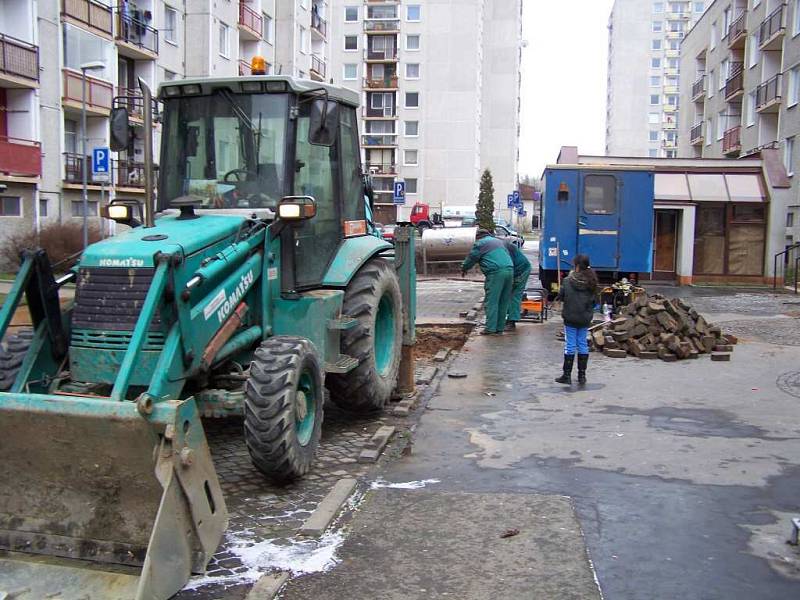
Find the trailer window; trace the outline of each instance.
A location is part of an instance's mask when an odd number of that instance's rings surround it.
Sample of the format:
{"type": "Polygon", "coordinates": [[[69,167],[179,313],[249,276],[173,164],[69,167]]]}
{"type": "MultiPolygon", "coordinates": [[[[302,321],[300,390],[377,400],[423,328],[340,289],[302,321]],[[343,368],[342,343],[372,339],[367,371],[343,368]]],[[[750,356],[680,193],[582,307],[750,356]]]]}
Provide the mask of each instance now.
{"type": "Polygon", "coordinates": [[[583,196],[584,212],[587,214],[612,214],[616,212],[616,178],[611,175],[587,175],[584,180],[584,192],[583,196]]]}

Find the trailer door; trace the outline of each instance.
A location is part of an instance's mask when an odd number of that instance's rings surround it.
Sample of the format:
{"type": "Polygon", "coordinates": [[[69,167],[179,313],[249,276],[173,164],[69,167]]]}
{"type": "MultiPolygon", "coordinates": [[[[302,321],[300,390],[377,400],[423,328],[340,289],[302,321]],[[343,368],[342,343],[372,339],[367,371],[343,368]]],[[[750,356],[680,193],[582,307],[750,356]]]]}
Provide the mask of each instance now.
{"type": "Polygon", "coordinates": [[[617,270],[619,262],[619,246],[620,202],[618,181],[616,176],[611,174],[587,174],[583,177],[578,218],[578,253],[588,255],[592,266],[597,270],[617,270]]]}

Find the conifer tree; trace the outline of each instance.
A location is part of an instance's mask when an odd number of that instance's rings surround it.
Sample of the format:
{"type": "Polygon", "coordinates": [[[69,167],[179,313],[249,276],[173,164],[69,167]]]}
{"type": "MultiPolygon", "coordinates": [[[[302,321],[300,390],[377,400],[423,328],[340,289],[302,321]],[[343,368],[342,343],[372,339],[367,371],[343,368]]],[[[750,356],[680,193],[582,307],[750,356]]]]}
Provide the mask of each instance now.
{"type": "Polygon", "coordinates": [[[476,209],[476,219],[478,227],[494,233],[495,225],[493,218],[494,212],[494,191],[492,175],[489,169],[485,169],[481,177],[479,197],[476,209]]]}

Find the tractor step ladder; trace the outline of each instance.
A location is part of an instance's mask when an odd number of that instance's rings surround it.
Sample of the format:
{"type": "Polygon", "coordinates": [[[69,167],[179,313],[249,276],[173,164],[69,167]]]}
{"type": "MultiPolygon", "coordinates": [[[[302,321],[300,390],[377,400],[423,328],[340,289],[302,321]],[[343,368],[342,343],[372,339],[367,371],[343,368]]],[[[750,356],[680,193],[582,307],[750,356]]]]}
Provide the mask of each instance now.
{"type": "Polygon", "coordinates": [[[358,366],[359,362],[356,358],[346,355],[340,355],[336,362],[329,362],[325,364],[325,371],[329,373],[344,374],[349,372],[358,366]]]}
{"type": "Polygon", "coordinates": [[[358,324],[358,319],[351,317],[343,316],[337,319],[333,319],[329,320],[327,326],[329,330],[348,330],[354,327],[358,324]]]}

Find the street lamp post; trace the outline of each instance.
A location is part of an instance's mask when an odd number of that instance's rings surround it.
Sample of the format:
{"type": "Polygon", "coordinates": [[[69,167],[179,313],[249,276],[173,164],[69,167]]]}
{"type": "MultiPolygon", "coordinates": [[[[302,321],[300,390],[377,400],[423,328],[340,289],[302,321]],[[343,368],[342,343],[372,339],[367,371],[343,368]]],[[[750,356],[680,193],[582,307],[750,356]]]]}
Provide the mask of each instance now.
{"type": "Polygon", "coordinates": [[[85,249],[88,245],[88,204],[87,175],[87,156],[86,152],[87,138],[86,88],[86,75],[87,71],[101,70],[105,68],[105,63],[101,61],[93,61],[82,64],[80,68],[82,75],[82,107],[81,111],[82,127],[82,145],[81,149],[82,155],[81,159],[82,167],[82,196],[83,218],[83,248],[85,249]]]}

